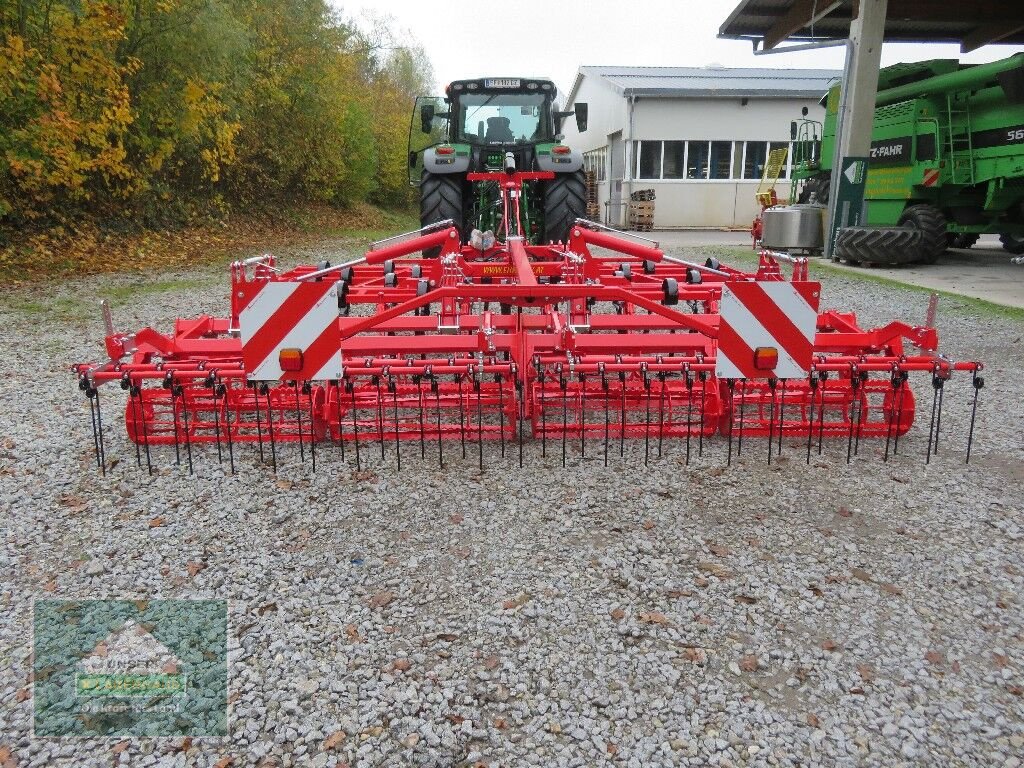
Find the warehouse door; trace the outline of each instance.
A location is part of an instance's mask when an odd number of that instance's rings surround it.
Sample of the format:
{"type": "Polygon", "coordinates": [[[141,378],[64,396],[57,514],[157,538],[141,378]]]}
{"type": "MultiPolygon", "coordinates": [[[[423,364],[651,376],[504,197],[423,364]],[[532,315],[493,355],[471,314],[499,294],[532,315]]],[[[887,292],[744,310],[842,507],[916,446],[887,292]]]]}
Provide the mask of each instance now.
{"type": "Polygon", "coordinates": [[[625,166],[625,145],[622,139],[622,131],[608,135],[608,142],[610,147],[609,160],[610,165],[609,172],[609,203],[605,223],[612,226],[622,226],[622,189],[625,166]]]}

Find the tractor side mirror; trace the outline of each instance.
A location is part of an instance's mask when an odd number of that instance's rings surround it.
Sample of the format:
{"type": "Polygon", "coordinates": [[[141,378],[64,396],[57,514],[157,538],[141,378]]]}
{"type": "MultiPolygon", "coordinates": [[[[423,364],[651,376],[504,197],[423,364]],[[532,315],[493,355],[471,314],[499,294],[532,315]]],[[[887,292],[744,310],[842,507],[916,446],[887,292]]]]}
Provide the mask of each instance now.
{"type": "Polygon", "coordinates": [[[796,140],[798,133],[798,127],[796,121],[791,121],[790,130],[790,136],[791,140],[796,140]]]}
{"type": "Polygon", "coordinates": [[[575,118],[578,131],[581,133],[586,131],[588,124],[588,103],[577,103],[575,106],[575,118]]]}
{"type": "Polygon", "coordinates": [[[431,133],[433,120],[435,115],[435,108],[433,104],[423,104],[420,109],[421,127],[421,132],[427,134],[431,133]]]}
{"type": "Polygon", "coordinates": [[[418,153],[415,151],[409,151],[408,160],[409,168],[414,168],[416,165],[418,153]]]}

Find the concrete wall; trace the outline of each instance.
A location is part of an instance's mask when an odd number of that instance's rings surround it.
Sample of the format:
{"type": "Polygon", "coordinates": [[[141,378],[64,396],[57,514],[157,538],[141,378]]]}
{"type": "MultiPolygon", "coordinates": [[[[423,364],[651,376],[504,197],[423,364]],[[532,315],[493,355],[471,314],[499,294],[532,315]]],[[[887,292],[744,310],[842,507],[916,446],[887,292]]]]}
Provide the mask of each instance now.
{"type": "MultiPolygon", "coordinates": [[[[587,133],[578,134],[571,119],[565,122],[566,141],[583,152],[609,144],[608,135],[622,130],[626,163],[621,198],[627,201],[632,190],[654,189],[656,194],[655,227],[747,228],[760,209],[754,197],[760,180],[707,180],[701,179],[655,180],[635,179],[636,161],[632,154],[632,142],[638,140],[789,141],[791,120],[800,120],[802,107],[807,107],[809,118],[823,120],[824,112],[815,99],[750,98],[745,106],[739,98],[637,98],[630,123],[629,100],[597,75],[584,75],[575,100],[589,103],[589,125],[587,133]]],[[[611,212],[608,223],[621,226],[623,212],[605,207],[614,180],[610,176],[598,189],[602,212],[611,212]]],[[[789,192],[789,179],[781,179],[775,187],[779,198],[785,201],[789,192]]]]}

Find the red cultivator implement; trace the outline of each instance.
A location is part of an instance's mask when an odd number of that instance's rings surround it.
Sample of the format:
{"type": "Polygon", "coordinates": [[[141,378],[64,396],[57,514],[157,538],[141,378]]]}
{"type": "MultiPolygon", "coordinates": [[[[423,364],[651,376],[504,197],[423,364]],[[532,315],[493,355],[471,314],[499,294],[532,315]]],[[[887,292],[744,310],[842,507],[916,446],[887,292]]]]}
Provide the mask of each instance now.
{"type": "Polygon", "coordinates": [[[704,265],[666,257],[656,244],[578,219],[566,243],[528,246],[520,233],[518,203],[523,182],[551,177],[543,172],[471,174],[501,184],[505,229],[493,243],[461,244],[458,229],[449,221],[379,243],[357,262],[280,271],[270,255],[231,264],[231,316],[178,319],[170,336],[146,327],[133,334],[114,333],[108,319],[107,362],[74,366],[90,404],[98,465],[106,471],[99,386],[117,381],[128,394],[124,419],[139,462],[151,468],[155,446],[173,446],[176,460],[191,465],[196,444],[215,444],[219,459],[234,462],[237,445],[251,442],[276,466],[281,443],[294,443],[315,462],[318,441],[352,452],[357,466],[392,451],[398,464],[413,450],[422,457],[474,453],[482,469],[485,450],[522,455],[529,435],[544,455],[578,444],[580,452],[624,453],[626,440],[643,440],[645,461],[668,450],[669,440],[687,457],[704,454],[713,437],[727,442],[727,461],[752,437],[766,438],[768,462],[788,438],[821,452],[824,438],[845,440],[848,462],[864,439],[884,439],[886,461],[912,425],[917,407],[909,374],[926,373],[933,388],[927,459],[938,450],[944,386],[955,372],[969,372],[973,393],[966,455],[969,461],[982,364],[950,361],[938,354],[936,330],[897,322],[864,331],[852,313],[818,310],[820,285],[808,280],[806,261],[763,251],[756,273],[741,272],[709,259],[704,265]],[[792,264],[791,280],[784,278],[779,261],[792,264]],[[615,253],[614,258],[594,255],[592,247],[615,253]]]}

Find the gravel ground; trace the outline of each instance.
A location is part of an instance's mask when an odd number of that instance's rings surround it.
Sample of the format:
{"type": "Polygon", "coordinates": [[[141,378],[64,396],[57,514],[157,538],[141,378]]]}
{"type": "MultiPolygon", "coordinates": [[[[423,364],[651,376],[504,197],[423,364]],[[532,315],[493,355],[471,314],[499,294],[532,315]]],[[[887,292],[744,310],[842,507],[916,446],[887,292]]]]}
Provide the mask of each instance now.
{"type": "MultiPolygon", "coordinates": [[[[727,470],[722,441],[686,470],[678,446],[644,469],[641,445],[608,468],[571,450],[568,467],[529,444],[526,470],[491,453],[485,473],[451,455],[444,472],[409,455],[398,475],[392,455],[359,474],[330,449],[319,452],[317,474],[290,454],[276,477],[248,451],[233,477],[206,450],[193,477],[174,465],[165,451],[155,477],[138,470],[114,413],[122,393],[107,395],[108,455],[122,460],[105,479],[94,468],[85,402],[67,371],[68,363],[98,356],[103,330],[92,303],[102,294],[114,298],[117,325],[168,328],[173,318],[227,307],[227,271],[204,269],[145,280],[120,276],[73,281],[42,293],[23,291],[0,295],[5,375],[0,400],[5,425],[0,444],[0,524],[4,528],[0,685],[3,700],[0,764],[42,766],[183,765],[419,766],[938,765],[1019,766],[1024,752],[1024,523],[1021,518],[1024,324],[942,300],[939,331],[947,354],[985,360],[987,380],[971,465],[962,464],[969,386],[962,376],[947,393],[943,453],[925,466],[927,423],[902,442],[899,459],[883,464],[874,445],[847,466],[844,445],[833,445],[808,468],[796,446],[769,469],[756,442],[727,470]],[[220,598],[229,600],[230,739],[32,739],[31,602],[41,598],[220,598]]],[[[923,317],[926,295],[827,274],[824,304],[859,311],[865,324],[923,317]]]]}

